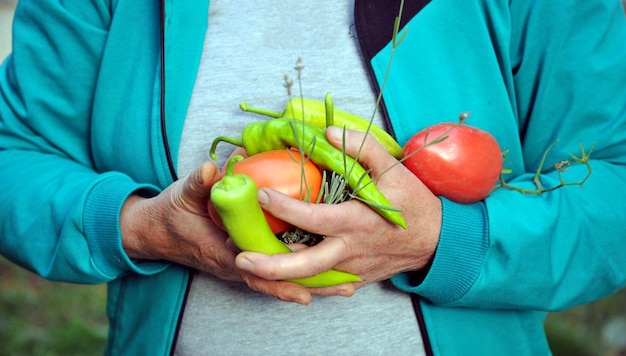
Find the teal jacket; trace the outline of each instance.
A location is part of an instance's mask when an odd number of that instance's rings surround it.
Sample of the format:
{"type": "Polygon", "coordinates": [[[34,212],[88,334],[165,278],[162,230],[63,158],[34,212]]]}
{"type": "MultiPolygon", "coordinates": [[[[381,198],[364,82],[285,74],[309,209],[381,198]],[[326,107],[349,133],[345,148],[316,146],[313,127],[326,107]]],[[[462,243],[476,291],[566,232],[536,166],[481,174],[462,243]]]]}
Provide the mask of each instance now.
{"type": "MultiPolygon", "coordinates": [[[[471,110],[470,123],[492,132],[507,153],[508,182],[531,189],[533,176],[549,144],[559,140],[546,159],[555,163],[594,146],[591,163],[594,172],[582,188],[574,186],[539,195],[526,195],[510,190],[498,189],[482,202],[464,206],[442,199],[443,225],[436,255],[427,273],[405,273],[392,278],[396,287],[413,294],[429,351],[435,354],[549,354],[542,326],[547,312],[561,310],[606,296],[626,285],[626,261],[622,251],[626,238],[626,112],[626,22],[619,1],[581,0],[567,2],[482,0],[408,1],[401,23],[408,33],[396,50],[384,96],[383,112],[400,143],[430,123],[455,120],[460,112],[471,110]]],[[[56,1],[21,0],[14,16],[13,52],[0,69],[0,183],[4,194],[0,202],[0,254],[50,280],[92,284],[108,282],[109,354],[165,355],[171,351],[189,280],[189,269],[173,264],[130,260],[122,248],[118,217],[125,198],[135,191],[150,197],[172,183],[184,119],[196,75],[207,25],[208,0],[172,1],[56,1]]],[[[375,82],[382,83],[389,59],[391,26],[396,9],[378,9],[375,1],[356,0],[356,27],[375,82]]],[[[588,173],[584,165],[574,165],[563,176],[573,182],[588,173]]],[[[541,177],[545,186],[559,184],[557,172],[545,171],[541,177]]]]}

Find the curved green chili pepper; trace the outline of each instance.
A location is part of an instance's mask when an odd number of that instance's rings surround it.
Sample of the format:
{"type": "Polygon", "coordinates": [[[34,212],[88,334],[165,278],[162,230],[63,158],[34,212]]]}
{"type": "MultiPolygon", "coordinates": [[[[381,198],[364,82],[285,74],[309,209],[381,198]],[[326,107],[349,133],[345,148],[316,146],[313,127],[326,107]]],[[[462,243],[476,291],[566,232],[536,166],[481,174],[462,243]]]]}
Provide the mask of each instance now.
{"type": "MultiPolygon", "coordinates": [[[[303,120],[311,124],[320,128],[327,128],[327,118],[326,111],[329,99],[329,94],[327,94],[325,103],[310,99],[294,98],[290,99],[286,105],[285,111],[281,112],[277,112],[250,106],[245,102],[240,103],[241,110],[274,118],[285,118],[303,120]]],[[[337,109],[333,109],[333,125],[344,128],[369,133],[393,156],[397,159],[402,159],[402,148],[391,135],[381,128],[373,124],[370,125],[370,121],[359,116],[337,109]]]]}
{"type": "MultiPolygon", "coordinates": [[[[233,167],[235,162],[241,160],[243,156],[235,156],[229,160],[225,176],[212,186],[210,198],[218,213],[231,239],[240,250],[257,252],[272,255],[282,253],[291,253],[290,249],[276,238],[269,225],[258,202],[257,187],[251,178],[243,174],[234,174],[233,167]]],[[[362,281],[359,277],[349,273],[333,270],[329,270],[314,276],[289,280],[307,287],[323,287],[362,281]]]]}
{"type": "Polygon", "coordinates": [[[389,221],[406,228],[406,223],[397,209],[393,208],[388,200],[378,189],[371,179],[368,173],[357,161],[334,146],[326,139],[325,130],[302,121],[291,119],[277,119],[266,121],[249,123],[244,129],[240,139],[221,136],[214,140],[211,149],[211,158],[216,159],[215,150],[219,142],[227,142],[245,148],[247,155],[253,155],[261,152],[292,147],[298,148],[306,154],[308,158],[321,168],[333,171],[343,176],[354,193],[361,199],[389,221]]]}

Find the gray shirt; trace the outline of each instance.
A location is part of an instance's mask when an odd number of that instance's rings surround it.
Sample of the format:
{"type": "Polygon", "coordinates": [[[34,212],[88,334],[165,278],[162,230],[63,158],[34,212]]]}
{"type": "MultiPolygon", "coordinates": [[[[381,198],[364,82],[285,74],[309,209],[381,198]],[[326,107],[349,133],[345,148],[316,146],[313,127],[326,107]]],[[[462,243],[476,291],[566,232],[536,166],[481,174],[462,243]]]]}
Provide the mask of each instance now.
{"type": "MultiPolygon", "coordinates": [[[[376,100],[358,46],[353,23],[353,0],[327,1],[272,1],[212,0],[209,10],[209,27],[206,35],[202,59],[185,124],[179,153],[178,176],[184,176],[209,158],[208,153],[213,138],[220,135],[239,136],[247,122],[264,119],[239,110],[242,99],[255,106],[281,111],[289,98],[283,85],[285,74],[293,80],[292,96],[300,96],[295,66],[298,58],[302,58],[302,93],[305,98],[323,100],[325,92],[332,92],[336,107],[370,119],[376,100]]],[[[315,297],[309,306],[286,303],[250,290],[245,284],[220,280],[210,275],[201,273],[193,279],[175,351],[177,355],[267,355],[306,355],[347,354],[380,355],[392,352],[397,355],[423,355],[422,341],[409,295],[394,289],[388,282],[374,283],[358,290],[353,297],[315,297]]],[[[223,144],[218,152],[220,167],[234,148],[223,144]]],[[[380,116],[374,121],[380,124],[380,116]]]]}

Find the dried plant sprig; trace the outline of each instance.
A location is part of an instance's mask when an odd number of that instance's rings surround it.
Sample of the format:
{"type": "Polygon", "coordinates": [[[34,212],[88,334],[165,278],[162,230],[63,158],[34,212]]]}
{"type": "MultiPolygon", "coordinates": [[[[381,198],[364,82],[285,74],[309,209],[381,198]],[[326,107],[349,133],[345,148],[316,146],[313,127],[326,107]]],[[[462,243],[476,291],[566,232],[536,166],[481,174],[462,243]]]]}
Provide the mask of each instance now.
{"type": "MultiPolygon", "coordinates": [[[[340,174],[336,172],[332,171],[329,178],[324,180],[323,191],[323,202],[326,204],[337,204],[348,200],[351,198],[347,183],[344,177],[340,174]]],[[[323,174],[326,175],[326,170],[323,174]]]]}
{"type": "Polygon", "coordinates": [[[287,92],[288,97],[291,97],[292,95],[293,80],[286,74],[284,76],[284,83],[283,85],[287,92]]]}
{"type": "Polygon", "coordinates": [[[502,174],[500,177],[500,184],[496,189],[508,189],[517,191],[523,194],[532,194],[536,195],[556,190],[568,186],[579,186],[582,188],[584,184],[588,179],[592,173],[592,169],[590,161],[590,157],[596,144],[594,142],[588,152],[585,149],[581,142],[579,145],[581,153],[580,157],[570,153],[570,157],[575,163],[585,165],[587,169],[586,175],[581,179],[577,181],[567,181],[563,178],[562,174],[568,171],[568,170],[571,165],[571,160],[562,160],[552,165],[551,168],[557,171],[559,184],[549,187],[544,187],[541,178],[547,158],[548,154],[558,142],[558,140],[556,140],[545,150],[533,179],[536,189],[526,189],[507,183],[502,174]]]}

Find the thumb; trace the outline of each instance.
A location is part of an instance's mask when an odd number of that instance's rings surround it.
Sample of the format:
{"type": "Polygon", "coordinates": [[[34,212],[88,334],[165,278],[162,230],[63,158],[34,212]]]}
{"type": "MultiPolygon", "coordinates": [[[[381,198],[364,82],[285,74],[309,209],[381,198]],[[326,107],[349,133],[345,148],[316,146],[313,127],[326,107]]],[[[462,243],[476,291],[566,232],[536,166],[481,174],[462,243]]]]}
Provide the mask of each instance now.
{"type": "Polygon", "coordinates": [[[219,170],[215,164],[211,162],[206,162],[189,174],[183,181],[178,183],[178,188],[172,196],[175,204],[193,213],[205,215],[206,207],[206,202],[210,195],[210,190],[214,183],[218,181],[221,177],[219,170]]]}
{"type": "Polygon", "coordinates": [[[204,187],[205,191],[209,191],[212,186],[221,179],[221,173],[217,166],[212,162],[206,162],[198,168],[199,174],[199,184],[204,187]]]}

